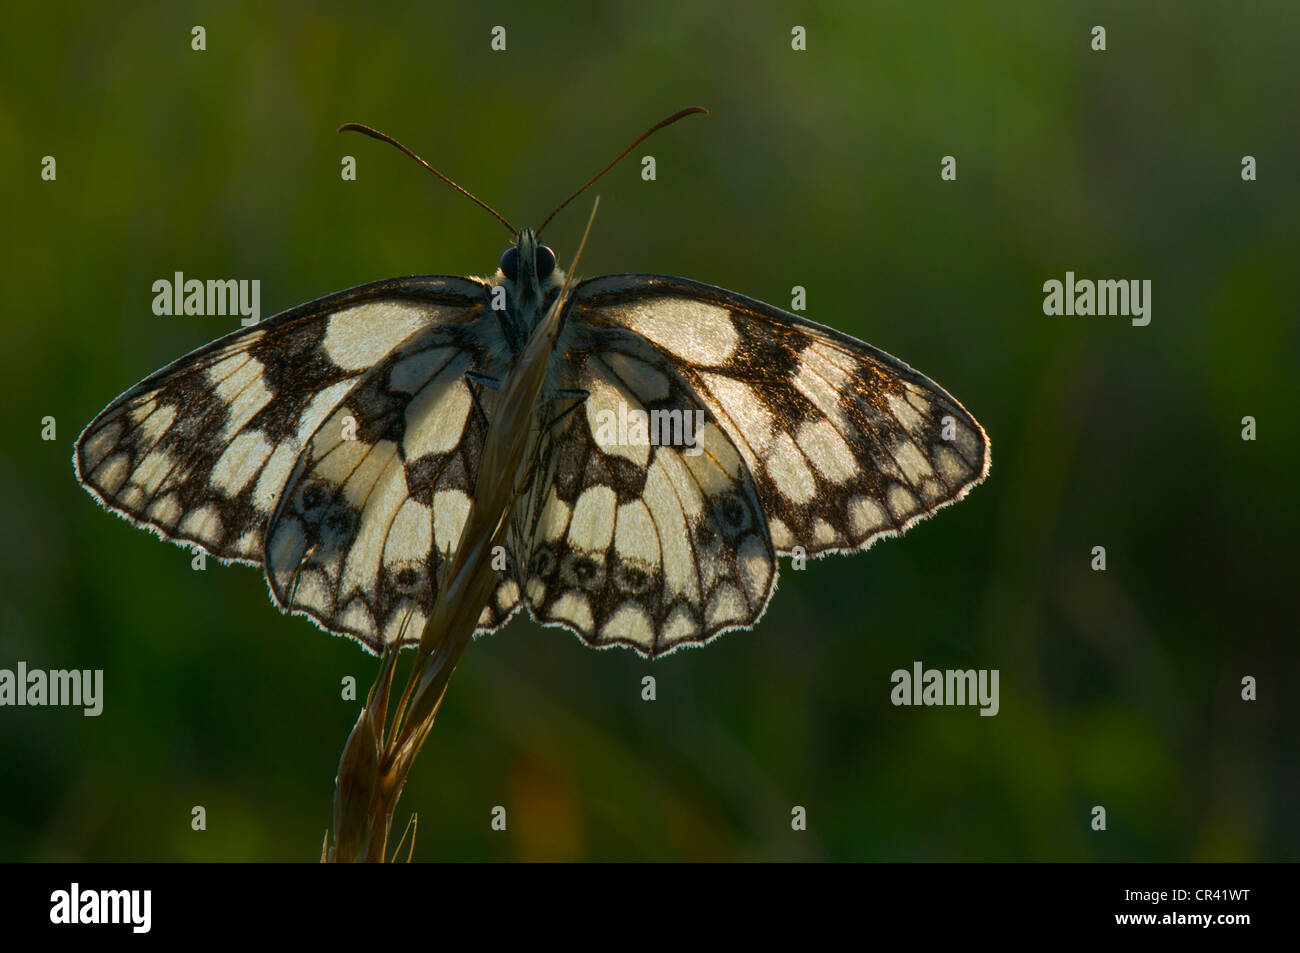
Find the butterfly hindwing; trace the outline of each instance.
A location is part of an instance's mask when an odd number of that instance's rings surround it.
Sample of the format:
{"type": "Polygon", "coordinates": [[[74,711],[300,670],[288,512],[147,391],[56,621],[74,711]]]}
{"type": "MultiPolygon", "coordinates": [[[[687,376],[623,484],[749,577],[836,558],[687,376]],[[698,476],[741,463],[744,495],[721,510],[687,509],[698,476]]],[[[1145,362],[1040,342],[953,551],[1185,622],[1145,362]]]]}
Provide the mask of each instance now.
{"type": "Polygon", "coordinates": [[[677,371],[733,441],[754,478],[777,552],[788,553],[797,546],[809,555],[866,548],[877,538],[899,533],[940,508],[961,498],[985,477],[989,465],[988,442],[980,425],[941,387],[888,354],[848,336],[757,301],[687,279],[659,276],[618,275],[586,281],[577,287],[568,320],[608,335],[629,331],[648,340],[677,371]]]}
{"type": "MultiPolygon", "coordinates": [[[[375,650],[394,640],[404,625],[407,638],[417,640],[437,598],[439,573],[457,545],[470,508],[487,426],[484,404],[476,402],[468,376],[490,370],[495,351],[460,328],[434,324],[412,335],[364,374],[314,432],[289,479],[267,531],[266,570],[274,599],[283,608],[307,614],[328,630],[353,635],[375,650]]],[[[484,628],[495,628],[507,619],[516,606],[500,592],[484,618],[484,628]]]]}
{"type": "Polygon", "coordinates": [[[521,576],[523,596],[533,616],[543,623],[564,625],[592,645],[628,645],[647,655],[659,655],[683,644],[703,642],[726,630],[752,625],[762,614],[776,584],[775,556],[757,490],[740,453],[686,384],[654,348],[630,333],[593,335],[581,324],[572,326],[561,343],[565,353],[563,389],[586,392],[581,404],[565,414],[562,399],[552,405],[562,417],[549,426],[532,490],[516,515],[512,556],[521,576]],[[671,437],[673,425],[689,427],[690,447],[668,439],[621,439],[617,419],[640,411],[668,430],[656,436],[671,437]]]}

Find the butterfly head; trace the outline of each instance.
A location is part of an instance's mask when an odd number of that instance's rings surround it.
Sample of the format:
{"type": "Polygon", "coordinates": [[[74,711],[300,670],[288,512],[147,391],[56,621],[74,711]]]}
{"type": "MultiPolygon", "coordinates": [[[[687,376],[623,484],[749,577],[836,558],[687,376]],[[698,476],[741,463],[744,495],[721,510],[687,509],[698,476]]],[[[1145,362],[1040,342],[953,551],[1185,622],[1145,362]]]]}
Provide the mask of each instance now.
{"type": "Polygon", "coordinates": [[[515,242],[501,256],[498,276],[512,288],[517,298],[534,297],[541,300],[548,291],[563,283],[563,272],[557,268],[555,253],[549,247],[539,244],[532,230],[525,228],[519,232],[515,242]]]}

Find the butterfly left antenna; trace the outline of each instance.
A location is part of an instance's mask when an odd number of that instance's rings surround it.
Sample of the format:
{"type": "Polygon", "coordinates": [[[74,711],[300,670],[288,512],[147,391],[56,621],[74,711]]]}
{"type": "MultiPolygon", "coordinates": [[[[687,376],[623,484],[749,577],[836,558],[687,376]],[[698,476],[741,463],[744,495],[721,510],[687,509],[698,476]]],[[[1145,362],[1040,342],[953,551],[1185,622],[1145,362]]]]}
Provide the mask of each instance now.
{"type": "Polygon", "coordinates": [[[392,137],[373,128],[360,123],[345,123],[339,127],[338,132],[355,131],[392,145],[407,155],[447,184],[467,197],[501,222],[513,235],[517,236],[517,230],[495,210],[427,162],[414,152],[392,137]]]}

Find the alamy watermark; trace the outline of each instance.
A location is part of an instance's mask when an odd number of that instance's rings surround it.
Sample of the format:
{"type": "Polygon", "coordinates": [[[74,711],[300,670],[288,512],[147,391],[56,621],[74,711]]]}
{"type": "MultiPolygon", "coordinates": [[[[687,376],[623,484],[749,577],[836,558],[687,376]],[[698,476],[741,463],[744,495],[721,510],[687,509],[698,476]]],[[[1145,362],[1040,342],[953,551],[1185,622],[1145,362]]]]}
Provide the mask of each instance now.
{"type": "Polygon", "coordinates": [[[960,670],[924,669],[921,661],[915,661],[911,670],[900,669],[893,672],[890,678],[895,687],[891,690],[891,703],[896,706],[922,705],[927,706],[980,706],[980,716],[995,716],[999,710],[999,670],[974,669],[960,670]]]}
{"type": "Polygon", "coordinates": [[[1130,316],[1132,326],[1147,326],[1151,320],[1151,280],[1076,279],[1073,271],[1067,271],[1064,282],[1052,278],[1043,284],[1044,299],[1042,312],[1047,315],[1117,316],[1130,316]]]}
{"type": "Polygon", "coordinates": [[[95,925],[120,924],[130,925],[134,933],[148,933],[151,928],[151,890],[83,890],[77,882],[72,882],[69,890],[56,890],[51,893],[50,923],[58,925],[90,924],[95,925]]]}
{"type": "Polygon", "coordinates": [[[188,315],[211,316],[239,315],[243,326],[251,326],[260,322],[260,279],[254,279],[185,279],[183,272],[175,272],[173,279],[159,279],[151,285],[154,293],[153,312],[159,316],[175,316],[188,315]]]}
{"type": "Polygon", "coordinates": [[[682,447],[686,456],[698,456],[702,451],[697,439],[705,424],[705,412],[700,409],[657,409],[648,411],[628,408],[627,403],[619,402],[617,410],[606,408],[595,413],[595,440],[602,448],[616,446],[665,446],[682,447]]]}
{"type": "Polygon", "coordinates": [[[103,670],[54,670],[28,669],[25,661],[19,661],[15,670],[0,667],[0,706],[79,706],[84,708],[83,714],[88,717],[98,716],[103,710],[103,670]]]}

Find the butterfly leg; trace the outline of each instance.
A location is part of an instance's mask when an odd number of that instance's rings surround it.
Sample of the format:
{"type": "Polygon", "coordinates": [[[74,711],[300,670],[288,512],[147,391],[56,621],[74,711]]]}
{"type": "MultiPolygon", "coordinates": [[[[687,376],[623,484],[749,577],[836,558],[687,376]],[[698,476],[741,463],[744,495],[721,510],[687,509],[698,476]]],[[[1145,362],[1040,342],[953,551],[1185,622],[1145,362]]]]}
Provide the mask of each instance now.
{"type": "Polygon", "coordinates": [[[477,384],[499,391],[502,385],[501,380],[472,372],[467,372],[464,376],[480,421],[486,430],[489,422],[480,399],[479,389],[473,385],[477,384]]]}
{"type": "Polygon", "coordinates": [[[578,389],[562,389],[555,394],[554,400],[571,400],[576,401],[550,420],[544,423],[541,429],[544,431],[549,430],[582,405],[590,395],[589,391],[578,389]]]}
{"type": "MultiPolygon", "coordinates": [[[[533,480],[544,452],[544,445],[548,442],[545,438],[550,437],[550,430],[583,404],[589,395],[589,391],[581,390],[561,390],[555,395],[555,399],[573,399],[574,403],[549,420],[543,421],[539,427],[539,431],[542,438],[536,442],[532,450],[532,461],[528,469],[525,484],[517,489],[517,493],[523,492],[529,483],[533,480]]],[[[522,583],[522,578],[515,581],[522,583]]]]}
{"type": "MultiPolygon", "coordinates": [[[[574,403],[549,420],[543,422],[539,429],[542,435],[546,435],[558,424],[574,411],[583,405],[590,392],[583,390],[561,390],[555,395],[555,399],[572,399],[574,403]]],[[[535,469],[542,454],[542,441],[539,441],[534,449],[533,468],[535,469]]]]}
{"type": "Polygon", "coordinates": [[[318,544],[313,544],[304,551],[299,560],[295,573],[286,607],[286,611],[292,612],[294,603],[301,578],[303,568],[308,559],[315,554],[318,544]]]}

